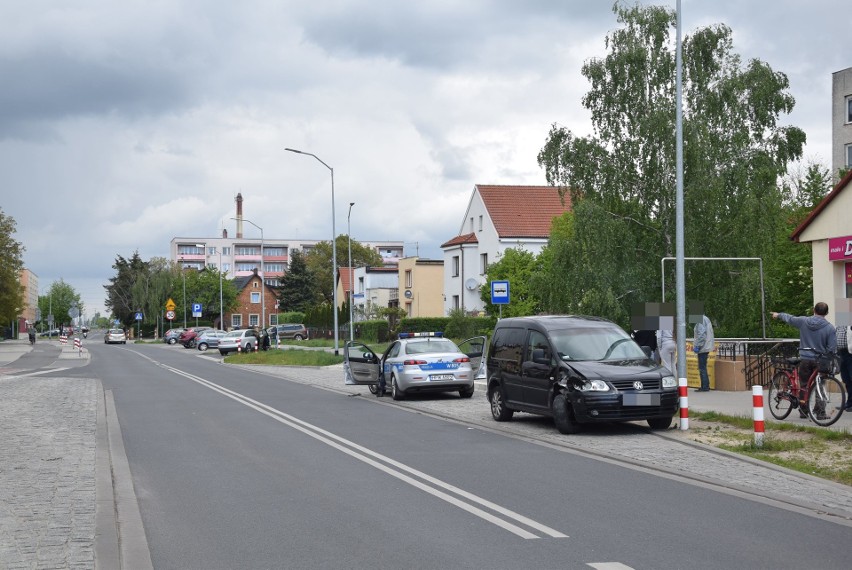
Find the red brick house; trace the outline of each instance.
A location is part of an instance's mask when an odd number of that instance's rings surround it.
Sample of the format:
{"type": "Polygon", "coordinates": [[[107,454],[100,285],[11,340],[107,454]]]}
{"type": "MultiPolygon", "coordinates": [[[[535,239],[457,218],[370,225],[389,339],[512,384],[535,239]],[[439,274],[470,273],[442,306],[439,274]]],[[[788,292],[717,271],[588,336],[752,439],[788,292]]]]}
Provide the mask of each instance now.
{"type": "Polygon", "coordinates": [[[225,313],[225,321],[227,329],[248,328],[260,326],[263,314],[262,307],[265,302],[266,321],[264,328],[269,327],[272,322],[277,320],[277,309],[278,303],[276,292],[268,286],[264,286],[256,268],[250,275],[232,279],[237,289],[237,308],[233,311],[225,313]]]}

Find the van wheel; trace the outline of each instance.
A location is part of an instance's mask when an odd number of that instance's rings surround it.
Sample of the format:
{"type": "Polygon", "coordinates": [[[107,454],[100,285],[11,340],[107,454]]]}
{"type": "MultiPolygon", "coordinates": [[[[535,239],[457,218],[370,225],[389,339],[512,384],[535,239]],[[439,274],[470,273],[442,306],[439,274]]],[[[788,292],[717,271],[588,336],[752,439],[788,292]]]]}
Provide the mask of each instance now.
{"type": "Polygon", "coordinates": [[[570,411],[568,407],[568,402],[564,394],[559,394],[553,398],[552,407],[552,411],[555,425],[559,432],[563,434],[573,434],[579,431],[579,425],[572,419],[570,411]]]}
{"type": "Polygon", "coordinates": [[[391,384],[391,391],[392,399],[398,401],[403,400],[405,396],[403,391],[399,388],[396,377],[392,375],[391,384]]]}
{"type": "Polygon", "coordinates": [[[474,392],[474,387],[469,387],[471,388],[466,388],[459,391],[459,394],[461,398],[470,398],[473,396],[474,392]]]}
{"type": "Polygon", "coordinates": [[[500,386],[496,386],[491,390],[490,401],[492,416],[497,422],[510,421],[514,413],[514,410],[507,408],[505,402],[500,386]]]}
{"type": "Polygon", "coordinates": [[[647,422],[652,430],[663,430],[668,429],[671,425],[674,416],[670,417],[656,418],[651,418],[647,420],[647,422]]]}

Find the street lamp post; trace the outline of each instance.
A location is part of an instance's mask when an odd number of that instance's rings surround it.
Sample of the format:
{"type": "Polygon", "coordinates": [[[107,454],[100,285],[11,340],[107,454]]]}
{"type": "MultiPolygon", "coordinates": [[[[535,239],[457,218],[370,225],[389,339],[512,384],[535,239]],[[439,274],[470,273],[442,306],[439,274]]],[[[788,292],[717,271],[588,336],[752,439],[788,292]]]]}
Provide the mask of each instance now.
{"type": "Polygon", "coordinates": [[[332,261],[333,299],[334,346],[334,351],[335,355],[339,355],[338,317],[336,277],[337,269],[336,244],[335,209],[334,186],[334,169],[327,164],[314,154],[286,147],[286,151],[292,152],[313,157],[330,171],[331,177],[332,220],[332,251],[333,257],[332,261]]]}
{"type": "Polygon", "coordinates": [[[353,288],[354,284],[353,281],[351,245],[351,227],[350,223],[352,206],[354,206],[354,202],[350,202],[347,220],[348,253],[349,290],[349,312],[350,334],[350,341],[354,341],[353,307],[353,288]]]}
{"type": "MultiPolygon", "coordinates": [[[[242,218],[242,221],[249,223],[260,230],[261,236],[260,261],[261,261],[261,293],[262,315],[261,329],[265,329],[266,327],[265,295],[265,287],[266,289],[265,280],[264,255],[264,233],[262,228],[248,219],[242,218]]],[[[230,218],[233,220],[237,220],[237,218],[230,218]]]]}
{"type": "Polygon", "coordinates": [[[181,266],[181,272],[183,280],[183,305],[184,325],[184,329],[188,328],[187,327],[186,295],[185,278],[185,268],[181,266]]]}

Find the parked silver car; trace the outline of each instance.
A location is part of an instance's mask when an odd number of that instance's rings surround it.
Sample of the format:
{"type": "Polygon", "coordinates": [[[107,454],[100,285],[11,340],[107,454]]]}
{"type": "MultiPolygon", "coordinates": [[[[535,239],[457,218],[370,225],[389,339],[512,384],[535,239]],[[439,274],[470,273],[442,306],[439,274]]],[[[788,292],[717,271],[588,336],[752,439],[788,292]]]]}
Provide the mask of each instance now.
{"type": "Polygon", "coordinates": [[[202,331],[194,340],[196,344],[196,348],[200,351],[205,351],[209,348],[218,348],[220,339],[227,334],[224,330],[208,330],[202,331]]]}
{"type": "Polygon", "coordinates": [[[229,332],[219,339],[219,343],[218,347],[220,354],[225,355],[231,352],[238,352],[253,351],[259,347],[259,342],[258,333],[253,329],[242,329],[229,332]]]}
{"type": "Polygon", "coordinates": [[[181,334],[184,330],[184,328],[172,328],[165,333],[163,339],[165,343],[172,345],[176,344],[181,334]]]}

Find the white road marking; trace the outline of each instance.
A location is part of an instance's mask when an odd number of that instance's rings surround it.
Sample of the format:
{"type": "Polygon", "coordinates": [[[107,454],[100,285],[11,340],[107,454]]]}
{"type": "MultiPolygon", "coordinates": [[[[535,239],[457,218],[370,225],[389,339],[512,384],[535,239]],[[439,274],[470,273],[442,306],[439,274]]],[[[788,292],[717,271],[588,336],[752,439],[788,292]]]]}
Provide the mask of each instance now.
{"type": "Polygon", "coordinates": [[[226,396],[324,443],[432,495],[525,539],[536,539],[545,536],[557,538],[568,538],[565,534],[522,515],[442,481],[323,429],[257,401],[204,379],[169,366],[157,363],[162,367],[226,396]],[[478,507],[488,509],[505,517],[501,518],[478,507]],[[523,525],[538,532],[537,534],[517,525],[523,525]],[[457,497],[448,494],[453,492],[457,497]]]}
{"type": "Polygon", "coordinates": [[[632,567],[623,564],[618,562],[600,562],[596,563],[588,563],[587,565],[598,570],[633,570],[632,567]]]}

